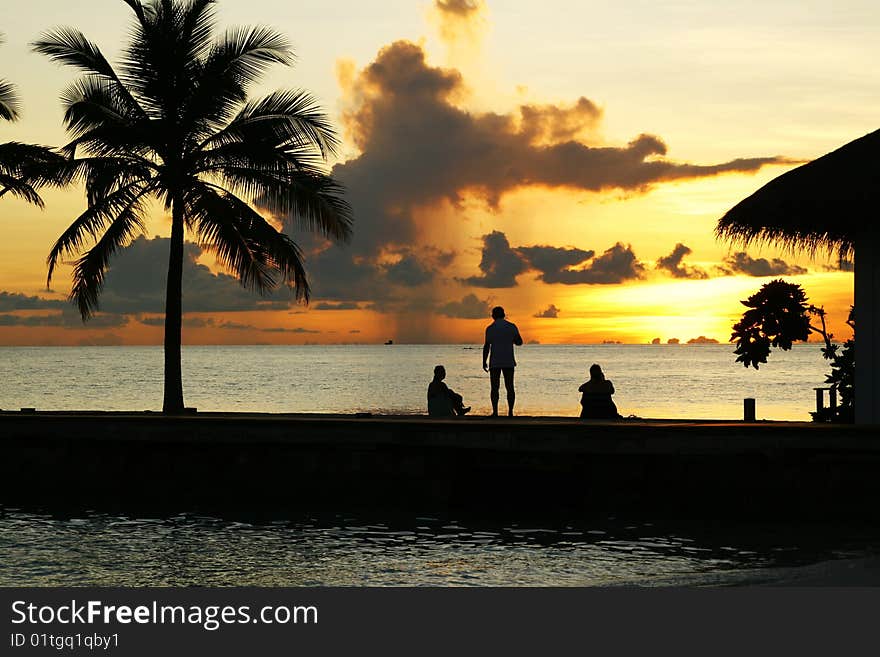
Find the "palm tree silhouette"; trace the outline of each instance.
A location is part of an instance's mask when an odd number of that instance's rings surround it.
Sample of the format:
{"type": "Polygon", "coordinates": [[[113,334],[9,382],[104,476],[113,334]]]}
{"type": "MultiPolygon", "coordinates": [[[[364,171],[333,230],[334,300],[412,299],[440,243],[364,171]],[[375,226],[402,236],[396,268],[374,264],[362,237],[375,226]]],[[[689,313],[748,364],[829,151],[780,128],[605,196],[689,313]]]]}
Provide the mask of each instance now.
{"type": "Polygon", "coordinates": [[[277,91],[257,100],[248,100],[248,90],[272,64],[292,65],[294,56],[285,37],[266,27],[236,28],[217,36],[213,0],[125,0],[135,15],[118,67],[113,68],[95,44],[73,28],[55,28],[33,44],[34,50],[85,74],[62,94],[66,128],[73,139],[61,150],[68,159],[65,166],[47,170],[47,180],[59,184],[84,181],[89,206],[55,242],[47,259],[49,282],[61,257],[75,256],[71,297],[85,321],[95,312],[111,256],[145,231],[148,198],[160,199],[172,220],[166,299],[164,413],[178,413],[184,410],[181,371],[182,278],[184,235],[187,230],[247,287],[264,294],[283,284],[294,290],[297,300],[308,301],[309,287],[299,247],[264,218],[259,207],[284,217],[292,225],[337,240],[347,240],[351,231],[351,209],[342,196],[343,189],[325,171],[326,156],[339,146],[335,131],[311,95],[303,91],[277,91]],[[87,239],[95,244],[80,254],[87,239]]]}
{"type": "MultiPolygon", "coordinates": [[[[19,101],[13,85],[6,80],[0,78],[0,119],[12,121],[18,118],[18,113],[19,101]]],[[[0,33],[0,44],[4,43],[3,35],[0,33]]]]}
{"type": "MultiPolygon", "coordinates": [[[[43,202],[36,189],[38,178],[32,176],[42,170],[46,164],[59,162],[59,156],[46,147],[16,142],[0,143],[0,198],[8,193],[42,208],[43,202]]],[[[20,101],[13,85],[8,80],[0,79],[0,119],[13,122],[19,118],[20,101]]],[[[0,45],[4,42],[0,33],[0,45]]]]}

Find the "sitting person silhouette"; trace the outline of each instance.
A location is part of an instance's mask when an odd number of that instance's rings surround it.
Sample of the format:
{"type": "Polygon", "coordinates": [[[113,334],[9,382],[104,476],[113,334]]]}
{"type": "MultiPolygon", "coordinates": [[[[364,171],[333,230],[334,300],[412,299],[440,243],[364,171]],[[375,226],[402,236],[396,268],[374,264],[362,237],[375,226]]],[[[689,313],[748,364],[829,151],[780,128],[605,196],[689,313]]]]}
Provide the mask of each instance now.
{"type": "Polygon", "coordinates": [[[428,387],[427,394],[428,414],[435,417],[464,416],[471,408],[463,406],[463,397],[452,390],[443,382],[447,373],[443,365],[437,365],[434,369],[434,377],[428,387]]]}
{"type": "Polygon", "coordinates": [[[582,393],[581,404],[582,408],[580,418],[585,419],[620,419],[617,408],[611,397],[615,391],[611,380],[606,380],[601,368],[598,364],[593,364],[590,368],[590,379],[577,389],[582,393]]]}

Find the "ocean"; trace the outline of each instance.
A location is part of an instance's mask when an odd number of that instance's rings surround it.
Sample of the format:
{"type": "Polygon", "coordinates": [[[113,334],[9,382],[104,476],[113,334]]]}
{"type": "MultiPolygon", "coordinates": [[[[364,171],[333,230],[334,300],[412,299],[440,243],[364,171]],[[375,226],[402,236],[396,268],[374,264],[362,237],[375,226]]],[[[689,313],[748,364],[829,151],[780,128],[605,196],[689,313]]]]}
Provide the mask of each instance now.
{"type": "MultiPolygon", "coordinates": [[[[735,364],[731,345],[528,345],[518,348],[516,378],[518,415],[576,416],[579,412],[578,386],[588,379],[588,366],[598,362],[617,390],[614,398],[621,415],[647,418],[742,419],[743,398],[756,398],[758,419],[809,420],[809,411],[815,409],[815,387],[822,386],[829,367],[816,344],[796,345],[790,352],[775,352],[758,371],[735,364]]],[[[475,414],[490,412],[488,375],[481,370],[481,345],[311,345],[307,346],[190,346],[183,349],[183,379],[186,404],[204,411],[403,414],[426,413],[426,389],[436,364],[446,365],[448,385],[462,395],[475,414]]],[[[160,410],[162,401],[162,347],[0,347],[0,409],[32,407],[42,410],[160,410]]]]}

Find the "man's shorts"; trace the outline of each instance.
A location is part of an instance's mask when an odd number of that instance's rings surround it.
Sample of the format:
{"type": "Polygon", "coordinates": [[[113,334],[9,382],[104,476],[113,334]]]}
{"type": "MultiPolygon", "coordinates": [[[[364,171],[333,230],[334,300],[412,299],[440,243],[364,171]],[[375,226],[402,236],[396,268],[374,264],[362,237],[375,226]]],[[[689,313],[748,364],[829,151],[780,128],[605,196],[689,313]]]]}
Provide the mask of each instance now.
{"type": "Polygon", "coordinates": [[[504,368],[490,368],[489,370],[491,383],[493,387],[498,387],[500,384],[500,378],[503,372],[506,387],[511,387],[513,384],[515,367],[506,367],[504,368]]]}

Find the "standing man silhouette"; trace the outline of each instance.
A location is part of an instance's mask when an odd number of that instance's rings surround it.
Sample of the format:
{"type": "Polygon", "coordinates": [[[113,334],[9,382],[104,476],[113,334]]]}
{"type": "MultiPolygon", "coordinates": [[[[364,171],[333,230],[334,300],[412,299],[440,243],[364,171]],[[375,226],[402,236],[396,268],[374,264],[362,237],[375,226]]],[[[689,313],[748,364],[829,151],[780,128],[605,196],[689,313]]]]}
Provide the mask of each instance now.
{"type": "Polygon", "coordinates": [[[504,309],[499,306],[492,309],[493,323],[486,328],[483,352],[483,369],[490,373],[491,390],[490,397],[493,410],[492,417],[498,417],[498,411],[500,379],[503,374],[507,395],[508,407],[508,416],[512,418],[515,400],[514,379],[514,369],[516,365],[514,357],[514,345],[521,346],[523,341],[516,325],[506,320],[504,309]]]}

